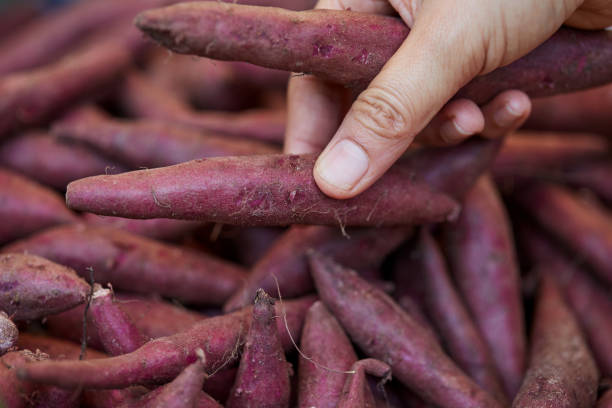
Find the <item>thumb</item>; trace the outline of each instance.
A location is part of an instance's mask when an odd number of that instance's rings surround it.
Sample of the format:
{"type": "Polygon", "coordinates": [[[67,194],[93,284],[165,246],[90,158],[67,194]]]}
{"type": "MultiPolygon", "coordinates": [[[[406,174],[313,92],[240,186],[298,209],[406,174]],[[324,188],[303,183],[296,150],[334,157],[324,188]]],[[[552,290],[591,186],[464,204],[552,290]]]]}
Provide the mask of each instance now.
{"type": "Polygon", "coordinates": [[[315,180],[324,193],[335,198],[350,198],[363,191],[377,180],[404,152],[417,134],[458,90],[481,71],[485,60],[485,46],[480,35],[464,20],[449,12],[448,1],[425,1],[412,31],[399,49],[365,91],[356,99],[337,132],[317,161],[314,171],[315,180]]]}

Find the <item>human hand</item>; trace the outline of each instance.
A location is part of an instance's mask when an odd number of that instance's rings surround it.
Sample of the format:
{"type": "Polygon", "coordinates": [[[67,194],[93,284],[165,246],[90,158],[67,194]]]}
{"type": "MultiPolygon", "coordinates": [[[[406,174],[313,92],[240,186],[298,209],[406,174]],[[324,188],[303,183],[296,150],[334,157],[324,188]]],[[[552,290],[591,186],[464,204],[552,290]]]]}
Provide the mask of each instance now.
{"type": "Polygon", "coordinates": [[[612,24],[612,0],[542,0],[538,2],[519,0],[513,2],[495,0],[320,0],[316,8],[347,9],[369,13],[391,14],[395,10],[412,30],[403,44],[368,87],[354,102],[342,120],[351,99],[347,90],[311,76],[293,77],[290,82],[288,95],[289,109],[285,149],[286,153],[302,153],[320,151],[327,144],[314,169],[315,180],[323,192],[335,198],[351,198],[369,187],[395,162],[415,139],[428,144],[441,145],[454,144],[478,132],[486,137],[497,137],[519,126],[530,113],[530,101],[524,93],[517,91],[506,91],[481,108],[471,101],[461,98],[447,103],[458,90],[477,75],[484,74],[520,58],[548,38],[565,22],[579,28],[602,28],[612,24]]]}

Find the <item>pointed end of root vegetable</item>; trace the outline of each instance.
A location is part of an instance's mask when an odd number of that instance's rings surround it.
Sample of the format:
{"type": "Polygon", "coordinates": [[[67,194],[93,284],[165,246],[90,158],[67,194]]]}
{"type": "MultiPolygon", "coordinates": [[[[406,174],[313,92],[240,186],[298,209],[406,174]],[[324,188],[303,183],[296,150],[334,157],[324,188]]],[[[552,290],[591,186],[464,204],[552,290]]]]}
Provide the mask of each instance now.
{"type": "Polygon", "coordinates": [[[5,312],[0,312],[0,355],[4,354],[16,344],[19,334],[18,330],[16,326],[8,316],[5,312]]]}
{"type": "MultiPolygon", "coordinates": [[[[186,37],[180,33],[184,21],[192,19],[194,17],[189,15],[192,8],[188,2],[180,5],[147,10],[142,12],[135,17],[134,22],[135,26],[158,43],[167,48],[179,53],[188,53],[193,49],[188,44],[186,37]]],[[[206,20],[199,14],[201,20],[199,24],[206,20]]],[[[206,41],[203,37],[200,41],[206,41]]]]}

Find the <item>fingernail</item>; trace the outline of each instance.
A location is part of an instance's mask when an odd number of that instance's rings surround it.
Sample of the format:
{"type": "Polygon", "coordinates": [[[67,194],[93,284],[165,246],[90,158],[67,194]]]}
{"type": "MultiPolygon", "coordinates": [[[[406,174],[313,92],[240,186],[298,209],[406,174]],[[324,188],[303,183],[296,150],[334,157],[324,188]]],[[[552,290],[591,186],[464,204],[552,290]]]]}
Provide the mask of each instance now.
{"type": "Polygon", "coordinates": [[[494,114],[493,118],[495,122],[498,127],[505,127],[510,125],[520,117],[522,113],[522,106],[514,101],[509,101],[500,109],[494,114]]]}
{"type": "Polygon", "coordinates": [[[456,118],[445,121],[440,128],[440,136],[443,141],[451,143],[460,140],[462,140],[466,137],[472,135],[461,127],[457,122],[456,118]]]}
{"type": "Polygon", "coordinates": [[[351,140],[345,139],[336,144],[317,161],[315,170],[322,179],[328,184],[342,190],[349,191],[359,182],[366,172],[369,166],[369,160],[368,156],[362,147],[351,140]]]}

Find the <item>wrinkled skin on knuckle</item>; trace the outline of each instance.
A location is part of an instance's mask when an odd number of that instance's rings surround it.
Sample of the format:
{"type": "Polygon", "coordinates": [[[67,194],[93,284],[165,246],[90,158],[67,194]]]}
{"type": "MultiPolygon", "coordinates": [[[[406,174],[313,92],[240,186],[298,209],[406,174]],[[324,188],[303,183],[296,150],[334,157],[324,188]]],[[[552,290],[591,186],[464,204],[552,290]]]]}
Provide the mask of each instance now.
{"type": "Polygon", "coordinates": [[[356,121],[371,134],[375,135],[383,139],[387,139],[393,141],[405,138],[413,110],[410,105],[405,99],[400,97],[397,92],[380,87],[371,87],[360,95],[353,105],[353,114],[356,121]]]}

